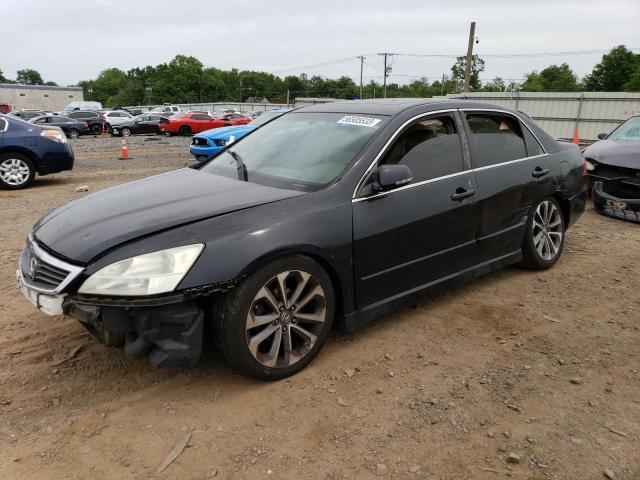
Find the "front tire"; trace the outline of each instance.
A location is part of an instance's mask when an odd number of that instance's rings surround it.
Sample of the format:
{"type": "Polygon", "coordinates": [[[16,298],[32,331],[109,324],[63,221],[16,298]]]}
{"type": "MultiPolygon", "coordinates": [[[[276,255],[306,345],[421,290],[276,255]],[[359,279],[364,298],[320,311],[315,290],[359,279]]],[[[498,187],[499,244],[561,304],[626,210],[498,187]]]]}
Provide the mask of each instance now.
{"type": "Polygon", "coordinates": [[[528,220],[523,247],[523,259],[520,265],[526,268],[537,270],[542,270],[550,268],[557,262],[562,253],[565,235],[565,223],[561,207],[557,200],[551,196],[541,200],[533,206],[528,220]]]}
{"type": "Polygon", "coordinates": [[[121,129],[121,136],[125,137],[129,137],[131,134],[131,130],[128,128],[126,127],[121,129]]]}
{"type": "Polygon", "coordinates": [[[34,180],[36,171],[32,161],[24,155],[16,153],[7,153],[0,156],[0,187],[12,190],[22,189],[28,187],[34,180]]]}
{"type": "Polygon", "coordinates": [[[312,360],[322,347],[331,329],[335,308],[335,295],[330,278],[318,263],[305,256],[294,256],[278,260],[252,273],[224,298],[215,305],[213,311],[215,341],[230,366],[247,376],[263,380],[278,380],[294,374],[301,370],[312,360]]]}

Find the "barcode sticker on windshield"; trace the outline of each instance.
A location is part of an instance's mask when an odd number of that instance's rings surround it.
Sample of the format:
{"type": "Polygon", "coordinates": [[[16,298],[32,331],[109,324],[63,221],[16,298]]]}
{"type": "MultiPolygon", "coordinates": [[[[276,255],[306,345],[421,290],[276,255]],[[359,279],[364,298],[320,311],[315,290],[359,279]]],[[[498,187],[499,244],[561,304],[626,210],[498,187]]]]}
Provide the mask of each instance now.
{"type": "Polygon", "coordinates": [[[343,124],[354,125],[368,127],[373,127],[378,124],[382,120],[368,117],[356,116],[346,116],[342,118],[336,123],[343,124]]]}

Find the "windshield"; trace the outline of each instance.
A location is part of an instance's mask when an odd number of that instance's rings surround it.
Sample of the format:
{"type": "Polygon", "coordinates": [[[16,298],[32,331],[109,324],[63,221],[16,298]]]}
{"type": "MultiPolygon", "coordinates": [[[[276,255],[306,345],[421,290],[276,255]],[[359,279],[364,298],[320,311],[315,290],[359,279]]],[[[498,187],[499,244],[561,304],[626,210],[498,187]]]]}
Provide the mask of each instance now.
{"type": "Polygon", "coordinates": [[[640,141],[640,117],[631,117],[610,134],[610,135],[607,139],[615,140],[620,141],[640,141]]]}
{"type": "MultiPolygon", "coordinates": [[[[247,181],[276,187],[307,191],[318,190],[337,179],[364,145],[387,121],[385,116],[376,116],[346,115],[342,113],[317,113],[293,112],[276,119],[260,128],[230,147],[235,154],[239,155],[246,169],[247,181]]],[[[238,160],[225,151],[201,167],[201,171],[237,178],[238,160]]]]}

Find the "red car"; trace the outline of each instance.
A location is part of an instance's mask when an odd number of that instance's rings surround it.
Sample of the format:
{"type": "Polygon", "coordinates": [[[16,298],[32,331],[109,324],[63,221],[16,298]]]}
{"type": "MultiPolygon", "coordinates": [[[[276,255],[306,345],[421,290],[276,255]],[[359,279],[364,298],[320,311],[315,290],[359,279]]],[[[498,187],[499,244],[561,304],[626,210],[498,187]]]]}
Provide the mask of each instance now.
{"type": "Polygon", "coordinates": [[[162,132],[172,134],[178,134],[182,136],[188,136],[197,133],[216,128],[230,126],[243,125],[249,123],[251,119],[242,115],[236,114],[232,114],[226,115],[219,119],[214,118],[206,114],[198,113],[188,113],[177,115],[169,118],[169,123],[161,124],[160,128],[162,132]]]}
{"type": "Polygon", "coordinates": [[[226,114],[220,118],[228,123],[224,126],[235,126],[248,124],[252,119],[243,115],[239,114],[231,113],[233,114],[226,114]]]}
{"type": "Polygon", "coordinates": [[[220,119],[216,119],[206,114],[196,113],[188,113],[184,114],[179,114],[169,118],[169,122],[159,125],[161,132],[172,134],[178,134],[182,136],[187,136],[207,130],[227,126],[229,125],[227,121],[220,119]]]}

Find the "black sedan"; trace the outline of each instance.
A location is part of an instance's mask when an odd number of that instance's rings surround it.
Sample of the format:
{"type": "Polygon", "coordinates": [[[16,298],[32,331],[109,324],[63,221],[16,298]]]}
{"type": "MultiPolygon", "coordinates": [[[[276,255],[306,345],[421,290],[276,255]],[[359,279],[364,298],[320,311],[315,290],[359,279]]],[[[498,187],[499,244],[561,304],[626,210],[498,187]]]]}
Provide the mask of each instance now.
{"type": "Polygon", "coordinates": [[[92,133],[87,122],[66,117],[67,116],[55,115],[44,115],[33,118],[28,122],[40,125],[49,125],[61,128],[67,137],[75,139],[82,135],[87,135],[92,133]]]}
{"type": "Polygon", "coordinates": [[[129,136],[133,134],[159,134],[161,133],[159,125],[169,123],[168,117],[157,114],[144,114],[133,118],[132,120],[121,124],[112,128],[112,136],[129,136]]]}
{"type": "Polygon", "coordinates": [[[32,184],[36,175],[44,175],[72,169],[74,162],[74,154],[62,130],[54,126],[42,126],[29,123],[16,117],[0,114],[0,188],[15,190],[25,188],[32,184]]]}
{"type": "Polygon", "coordinates": [[[586,148],[583,153],[586,159],[590,182],[592,186],[594,204],[598,211],[606,215],[640,223],[640,116],[633,116],[628,119],[611,133],[598,135],[601,140],[586,148]]]}
{"type": "Polygon", "coordinates": [[[474,278],[515,262],[537,270],[553,267],[562,253],[566,231],[583,213],[587,194],[584,160],[576,145],[558,143],[523,114],[505,108],[473,102],[395,99],[328,103],[300,109],[276,119],[239,140],[209,162],[97,192],[51,212],[35,225],[21,256],[18,273],[25,296],[47,314],[68,314],[78,319],[105,344],[123,346],[127,355],[148,357],[154,366],[195,364],[201,353],[204,332],[210,331],[228,363],[245,375],[269,380],[282,378],[301,370],[318,353],[333,326],[349,331],[389,312],[438,285],[474,278]]]}

